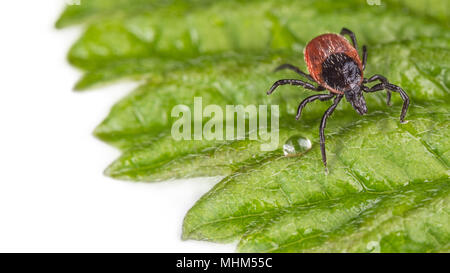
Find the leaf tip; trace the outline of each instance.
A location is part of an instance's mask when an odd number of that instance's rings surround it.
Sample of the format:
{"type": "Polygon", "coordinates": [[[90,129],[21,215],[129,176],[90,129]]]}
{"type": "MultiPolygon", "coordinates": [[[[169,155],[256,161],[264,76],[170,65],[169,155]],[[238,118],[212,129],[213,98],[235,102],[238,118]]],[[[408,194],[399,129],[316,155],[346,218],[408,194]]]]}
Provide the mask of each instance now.
{"type": "Polygon", "coordinates": [[[61,19],[61,18],[59,19],[55,22],[54,27],[59,30],[63,29],[64,28],[64,24],[62,24],[61,19]]]}

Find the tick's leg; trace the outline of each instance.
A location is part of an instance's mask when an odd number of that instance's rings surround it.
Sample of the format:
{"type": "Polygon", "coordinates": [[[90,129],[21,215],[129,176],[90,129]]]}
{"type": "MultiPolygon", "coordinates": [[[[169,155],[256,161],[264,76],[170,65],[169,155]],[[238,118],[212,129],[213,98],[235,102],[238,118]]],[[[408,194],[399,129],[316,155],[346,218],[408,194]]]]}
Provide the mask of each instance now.
{"type": "Polygon", "coordinates": [[[362,63],[363,69],[364,71],[366,66],[367,60],[367,49],[366,45],[363,45],[362,50],[363,50],[363,54],[362,63]]]}
{"type": "Polygon", "coordinates": [[[307,78],[308,80],[313,81],[315,80],[308,74],[302,71],[297,67],[293,65],[289,64],[283,64],[279,66],[274,70],[275,72],[280,70],[287,69],[291,70],[302,76],[307,78]]]}
{"type": "Polygon", "coordinates": [[[324,130],[326,126],[327,119],[333,112],[341,100],[343,96],[344,95],[337,95],[332,105],[327,109],[322,118],[320,126],[320,144],[322,156],[322,160],[325,167],[326,169],[327,165],[327,162],[325,146],[325,139],[324,130]]]}
{"type": "Polygon", "coordinates": [[[349,35],[352,41],[353,45],[356,50],[358,50],[358,47],[355,34],[350,30],[346,28],[342,28],[341,32],[339,33],[342,35],[349,35]]]}
{"type": "Polygon", "coordinates": [[[399,93],[403,101],[402,112],[401,110],[400,120],[403,124],[404,123],[404,119],[406,115],[409,104],[410,101],[408,96],[404,90],[398,86],[394,85],[390,83],[379,83],[370,88],[364,88],[362,89],[366,92],[374,92],[379,91],[384,89],[399,93]]]}
{"type": "MultiPolygon", "coordinates": [[[[390,84],[389,83],[388,81],[384,76],[380,75],[377,74],[367,79],[364,79],[363,83],[369,83],[378,80],[384,85],[390,84]]],[[[386,89],[387,95],[386,102],[389,107],[391,104],[391,93],[388,89],[383,87],[383,88],[371,91],[365,91],[368,92],[373,92],[381,90],[386,89]]],[[[378,86],[376,85],[371,88],[378,86]]]]}
{"type": "Polygon", "coordinates": [[[403,89],[398,86],[397,86],[393,84],[389,83],[384,87],[388,90],[390,90],[399,93],[403,101],[402,111],[401,112],[400,119],[401,123],[405,123],[404,119],[406,115],[409,105],[410,102],[409,97],[403,89]]]}
{"type": "Polygon", "coordinates": [[[336,95],[334,94],[317,94],[319,95],[315,95],[308,97],[301,102],[298,107],[296,118],[297,121],[300,118],[303,108],[309,103],[314,101],[318,99],[321,101],[325,101],[331,99],[336,95]]]}
{"type": "Polygon", "coordinates": [[[274,83],[267,93],[269,95],[273,93],[278,86],[283,85],[289,84],[292,85],[298,85],[310,90],[319,91],[323,91],[324,89],[323,87],[319,86],[317,86],[317,87],[309,83],[305,82],[301,80],[293,79],[281,79],[283,80],[279,80],[274,83]]]}

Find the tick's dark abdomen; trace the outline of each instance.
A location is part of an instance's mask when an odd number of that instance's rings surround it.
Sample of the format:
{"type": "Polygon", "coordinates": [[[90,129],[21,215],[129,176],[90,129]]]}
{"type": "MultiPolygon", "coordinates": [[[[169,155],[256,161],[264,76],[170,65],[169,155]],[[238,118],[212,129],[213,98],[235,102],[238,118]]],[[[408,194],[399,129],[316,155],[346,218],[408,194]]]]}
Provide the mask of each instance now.
{"type": "Polygon", "coordinates": [[[362,73],[357,64],[354,60],[344,53],[335,53],[328,56],[322,64],[322,77],[326,84],[335,89],[344,92],[349,90],[358,85],[361,80],[362,73]]]}

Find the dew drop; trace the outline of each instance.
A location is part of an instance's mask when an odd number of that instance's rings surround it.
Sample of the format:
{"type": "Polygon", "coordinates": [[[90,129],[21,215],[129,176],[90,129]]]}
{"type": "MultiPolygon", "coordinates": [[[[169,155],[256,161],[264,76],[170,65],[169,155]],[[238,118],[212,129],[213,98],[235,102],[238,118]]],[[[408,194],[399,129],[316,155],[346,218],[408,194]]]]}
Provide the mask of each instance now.
{"type": "Polygon", "coordinates": [[[311,149],[312,145],[310,140],[308,138],[298,135],[290,137],[283,146],[283,151],[285,156],[290,157],[300,155],[311,149]]]}
{"type": "Polygon", "coordinates": [[[380,243],[377,241],[371,241],[367,243],[366,247],[368,251],[378,253],[380,252],[380,243]]]}

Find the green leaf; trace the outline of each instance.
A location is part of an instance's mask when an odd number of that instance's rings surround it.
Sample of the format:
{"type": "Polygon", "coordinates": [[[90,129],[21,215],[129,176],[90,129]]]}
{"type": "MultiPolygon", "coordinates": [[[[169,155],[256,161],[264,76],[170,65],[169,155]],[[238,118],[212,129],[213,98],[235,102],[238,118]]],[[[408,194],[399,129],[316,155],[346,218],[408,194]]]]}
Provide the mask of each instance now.
{"type": "MultiPolygon", "coordinates": [[[[335,26],[347,26],[357,33],[360,43],[376,44],[400,40],[412,39],[419,36],[432,37],[439,35],[448,35],[448,29],[441,25],[420,17],[401,12],[401,7],[393,6],[371,7],[362,1],[348,1],[348,4],[340,4],[335,1],[305,1],[283,0],[255,1],[206,1],[204,5],[189,5],[167,4],[157,10],[142,8],[141,12],[127,11],[142,6],[142,0],[134,0],[135,5],[129,4],[127,9],[123,9],[121,3],[105,5],[102,1],[92,1],[102,8],[97,14],[113,13],[89,25],[83,35],[74,45],[68,55],[71,63],[88,71],[75,88],[82,90],[103,83],[125,77],[139,78],[143,76],[152,77],[160,73],[165,73],[174,69],[184,70],[186,61],[203,55],[232,51],[244,51],[250,54],[259,54],[270,49],[293,49],[300,53],[304,44],[317,35],[326,32],[340,30],[335,26]]],[[[74,9],[92,10],[88,6],[74,9]]]]}
{"type": "Polygon", "coordinates": [[[419,1],[397,0],[387,0],[388,5],[392,6],[396,6],[405,10],[409,12],[410,16],[424,16],[429,19],[437,21],[443,24],[448,27],[450,27],[450,22],[448,19],[450,12],[450,4],[446,1],[437,0],[419,1]]]}
{"type": "MultiPolygon", "coordinates": [[[[221,142],[201,141],[181,142],[173,140],[170,135],[170,129],[174,119],[170,117],[170,111],[177,104],[184,104],[193,108],[193,96],[202,97],[204,104],[217,104],[223,107],[227,104],[237,104],[247,101],[259,104],[281,104],[282,115],[288,117],[282,121],[280,131],[280,145],[289,137],[299,132],[309,135],[314,142],[317,138],[317,121],[325,110],[325,105],[305,110],[305,115],[301,122],[295,124],[293,118],[297,105],[301,99],[308,95],[305,91],[302,95],[296,88],[280,88],[280,93],[269,97],[261,95],[267,88],[267,84],[283,76],[269,73],[281,60],[259,58],[257,67],[244,65],[248,62],[257,62],[241,56],[229,56],[227,62],[218,63],[211,72],[209,66],[172,73],[175,83],[167,80],[156,87],[150,84],[145,85],[115,106],[109,116],[96,130],[96,134],[103,139],[125,149],[131,146],[138,146],[128,151],[108,168],[107,174],[116,178],[150,181],[184,177],[226,175],[240,167],[240,161],[245,162],[252,157],[257,157],[261,152],[258,142],[248,140],[225,144],[221,142]],[[179,78],[184,78],[182,86],[177,82],[179,78]],[[146,121],[138,117],[147,117],[146,121]]],[[[434,54],[432,49],[421,47],[420,52],[415,52],[410,42],[409,48],[404,55],[405,63],[395,66],[389,63],[392,58],[392,52],[398,52],[402,45],[392,44],[373,50],[377,57],[371,59],[370,64],[381,67],[380,62],[393,69],[384,74],[392,78],[397,78],[403,87],[412,87],[407,89],[414,100],[418,101],[428,99],[446,99],[447,88],[439,88],[448,84],[436,78],[418,69],[423,64],[418,61],[412,64],[410,53],[420,56],[428,54],[427,60],[439,60],[442,56],[441,52],[434,54]],[[410,74],[412,78],[405,77],[405,73],[410,74]],[[408,71],[403,69],[409,67],[408,71]]],[[[349,123],[352,119],[359,118],[348,105],[344,105],[345,114],[336,113],[340,121],[330,123],[327,130],[328,134],[335,134],[334,129],[349,123]]],[[[371,95],[368,99],[371,111],[386,110],[383,96],[371,95]]],[[[397,117],[400,110],[397,106],[390,114],[397,117]]],[[[448,69],[444,66],[436,69],[441,70],[448,69]]],[[[395,98],[398,106],[399,99],[395,98]]],[[[419,47],[423,43],[418,41],[419,47]]]]}
{"type": "MultiPolygon", "coordinates": [[[[69,61],[86,72],[75,88],[83,90],[125,78],[144,80],[139,87],[116,104],[106,118],[95,130],[95,136],[123,150],[123,154],[106,169],[106,174],[117,179],[152,182],[184,177],[215,176],[224,177],[212,190],[202,197],[186,215],[183,227],[183,238],[219,242],[239,241],[238,250],[248,252],[443,252],[450,250],[449,187],[449,110],[450,58],[449,9],[446,1],[415,1],[389,0],[378,6],[370,6],[365,1],[223,0],[156,1],[152,0],[113,1],[93,0],[79,6],[69,6],[57,22],[57,28],[85,22],[85,31],[69,52],[69,61]],[[318,122],[330,102],[317,102],[307,106],[299,123],[294,120],[298,103],[312,93],[298,87],[284,86],[268,97],[265,92],[276,79],[297,78],[297,74],[287,71],[271,73],[280,63],[292,63],[306,70],[302,54],[304,45],[316,35],[326,32],[337,32],[344,26],[356,32],[359,45],[366,44],[370,52],[365,77],[381,73],[409,94],[411,101],[406,124],[400,124],[399,117],[402,100],[393,93],[393,107],[386,106],[384,92],[365,95],[370,113],[363,117],[358,116],[348,103],[343,101],[328,123],[326,131],[329,174],[324,173],[318,141],[318,122]],[[176,141],[171,135],[171,128],[176,119],[170,116],[174,106],[182,104],[193,109],[194,97],[201,97],[203,106],[214,104],[224,109],[228,105],[280,105],[279,140],[276,151],[266,152],[261,150],[262,140],[250,140],[248,135],[242,140],[208,140],[176,141]],[[309,139],[313,147],[298,147],[294,154],[284,155],[283,150],[292,145],[309,139]]],[[[226,123],[231,117],[224,117],[222,121],[226,123]]]]}
{"type": "MultiPolygon", "coordinates": [[[[309,223],[316,221],[316,225],[307,225],[313,230],[331,235],[345,225],[350,225],[357,215],[346,214],[338,216],[337,223],[327,222],[321,227],[321,219],[315,215],[316,205],[320,204],[320,213],[335,213],[329,204],[339,206],[341,202],[361,202],[356,206],[361,206],[372,197],[385,196],[389,199],[402,196],[406,186],[411,184],[411,190],[430,182],[441,180],[448,186],[448,155],[449,143],[443,143],[443,148],[434,146],[430,136],[440,135],[442,140],[449,135],[448,113],[423,111],[419,108],[412,112],[409,124],[401,125],[397,119],[383,113],[375,114],[362,121],[358,121],[343,128],[339,134],[327,139],[327,147],[331,169],[329,176],[324,173],[318,145],[302,157],[290,158],[279,156],[263,164],[259,164],[248,170],[238,172],[226,178],[200,200],[186,216],[184,226],[184,238],[219,241],[234,240],[244,235],[244,239],[241,243],[243,250],[264,251],[310,251],[310,245],[296,244],[295,248],[286,249],[263,246],[280,243],[275,234],[267,234],[264,227],[272,225],[275,217],[287,211],[296,211],[299,206],[308,211],[309,223]],[[260,237],[246,237],[250,232],[266,238],[260,242],[260,237]]],[[[301,239],[304,234],[292,232],[284,233],[290,237],[284,239],[291,243],[301,239]]],[[[449,236],[448,218],[437,219],[446,229],[444,235],[449,236]]],[[[448,214],[450,208],[443,205],[442,209],[448,214]]],[[[282,223],[295,226],[297,222],[295,218],[291,223],[282,223]]],[[[354,248],[349,251],[364,251],[364,248],[354,248]]],[[[418,248],[410,251],[420,251],[431,250],[418,248]]],[[[298,231],[304,228],[299,221],[298,231]]],[[[385,211],[387,218],[391,212],[385,211]]]]}
{"type": "Polygon", "coordinates": [[[450,204],[449,192],[450,188],[447,179],[427,184],[409,185],[404,187],[400,190],[383,193],[360,193],[329,201],[325,201],[303,206],[295,206],[272,213],[273,217],[267,222],[258,226],[253,226],[250,232],[244,235],[238,247],[239,251],[278,252],[295,252],[299,251],[318,252],[434,252],[449,248],[449,233],[448,224],[450,220],[448,208],[450,204]]]}
{"type": "Polygon", "coordinates": [[[109,0],[95,0],[83,1],[80,5],[69,5],[65,10],[56,23],[56,28],[61,28],[86,21],[91,22],[96,22],[105,19],[105,18],[116,17],[130,16],[134,14],[138,14],[144,12],[154,12],[169,8],[173,12],[185,12],[193,8],[202,7],[215,1],[209,0],[117,0],[113,1],[109,0]]]}

